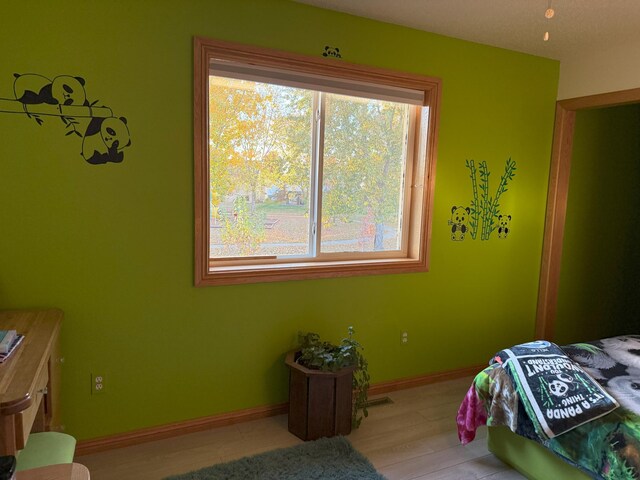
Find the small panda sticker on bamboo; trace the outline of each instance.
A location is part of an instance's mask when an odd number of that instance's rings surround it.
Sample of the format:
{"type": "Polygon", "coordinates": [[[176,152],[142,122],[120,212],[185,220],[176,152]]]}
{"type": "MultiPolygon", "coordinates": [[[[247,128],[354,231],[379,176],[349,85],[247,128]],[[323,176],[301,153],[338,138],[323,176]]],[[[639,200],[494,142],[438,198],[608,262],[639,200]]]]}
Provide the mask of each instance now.
{"type": "Polygon", "coordinates": [[[448,223],[451,227],[451,240],[456,241],[463,241],[466,233],[468,229],[467,224],[470,211],[470,207],[453,206],[451,210],[451,218],[448,223]]]}
{"type": "Polygon", "coordinates": [[[506,239],[508,234],[509,234],[510,230],[511,215],[498,215],[498,239],[506,239]]]}

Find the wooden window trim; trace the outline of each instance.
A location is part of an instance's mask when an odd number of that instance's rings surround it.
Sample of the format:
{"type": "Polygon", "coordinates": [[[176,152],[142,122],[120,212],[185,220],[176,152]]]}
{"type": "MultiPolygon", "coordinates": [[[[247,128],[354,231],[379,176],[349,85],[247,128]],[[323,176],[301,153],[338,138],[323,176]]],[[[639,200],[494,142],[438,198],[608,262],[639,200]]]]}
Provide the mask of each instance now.
{"type": "MultiPolygon", "coordinates": [[[[442,84],[441,79],[419,75],[354,64],[335,59],[319,58],[200,37],[194,37],[194,106],[195,280],[196,286],[206,286],[380,274],[426,272],[429,268],[429,260],[439,118],[442,84]],[[295,71],[419,90],[424,91],[424,106],[428,106],[428,118],[427,143],[415,138],[412,146],[414,151],[406,172],[412,171],[410,190],[414,191],[405,205],[410,203],[409,214],[406,223],[406,245],[391,259],[387,255],[363,256],[344,261],[341,255],[314,259],[305,258],[300,261],[266,259],[264,263],[254,259],[246,264],[209,259],[209,211],[208,106],[208,86],[209,66],[212,59],[221,59],[295,71]]],[[[418,114],[416,131],[420,131],[422,120],[418,114]]]]}

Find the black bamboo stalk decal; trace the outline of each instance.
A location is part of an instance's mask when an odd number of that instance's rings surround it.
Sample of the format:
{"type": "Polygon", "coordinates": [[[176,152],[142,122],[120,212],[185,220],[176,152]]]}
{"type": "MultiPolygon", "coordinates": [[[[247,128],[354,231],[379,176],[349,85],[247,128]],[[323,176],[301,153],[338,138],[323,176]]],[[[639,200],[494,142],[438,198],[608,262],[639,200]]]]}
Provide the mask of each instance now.
{"type": "Polygon", "coordinates": [[[473,199],[471,203],[471,210],[470,214],[471,218],[469,224],[470,228],[469,232],[473,240],[476,239],[479,222],[479,218],[481,207],[479,203],[477,182],[476,171],[474,160],[466,160],[466,165],[470,172],[470,176],[472,183],[473,195],[473,199]]]}
{"type": "MultiPolygon", "coordinates": [[[[23,104],[18,100],[12,99],[0,98],[0,113],[11,113],[26,114],[30,117],[50,116],[59,117],[65,120],[65,118],[108,118],[113,116],[113,112],[109,107],[89,105],[65,105],[35,104],[37,105],[23,104]]],[[[42,122],[37,123],[42,124],[42,122]]]]}

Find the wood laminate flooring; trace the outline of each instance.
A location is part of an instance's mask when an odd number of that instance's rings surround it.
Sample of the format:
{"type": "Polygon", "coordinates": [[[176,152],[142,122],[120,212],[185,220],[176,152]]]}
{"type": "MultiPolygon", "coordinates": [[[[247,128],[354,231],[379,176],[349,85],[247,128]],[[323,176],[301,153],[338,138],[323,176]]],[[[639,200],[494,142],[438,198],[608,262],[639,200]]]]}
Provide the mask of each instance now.
{"type": "MultiPolygon", "coordinates": [[[[501,480],[523,479],[524,477],[503,463],[488,451],[486,445],[486,427],[481,427],[475,440],[466,446],[459,445],[455,420],[457,410],[471,382],[472,378],[463,378],[385,394],[393,403],[371,407],[360,428],[352,432],[348,437],[354,447],[367,457],[388,480],[461,480],[468,479],[501,480]]],[[[79,457],[74,460],[89,467],[92,480],[158,480],[171,475],[185,472],[278,448],[297,445],[302,441],[288,432],[286,414],[262,419],[79,457]]]]}

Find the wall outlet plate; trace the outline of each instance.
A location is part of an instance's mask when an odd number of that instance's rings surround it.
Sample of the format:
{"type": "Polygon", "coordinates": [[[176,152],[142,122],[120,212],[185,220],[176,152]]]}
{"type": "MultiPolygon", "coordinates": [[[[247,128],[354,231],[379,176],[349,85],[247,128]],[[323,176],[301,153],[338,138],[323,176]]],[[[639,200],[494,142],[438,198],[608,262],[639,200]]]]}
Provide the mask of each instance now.
{"type": "Polygon", "coordinates": [[[97,374],[91,373],[91,395],[99,394],[104,392],[105,382],[105,377],[103,373],[99,373],[97,374]]]}

